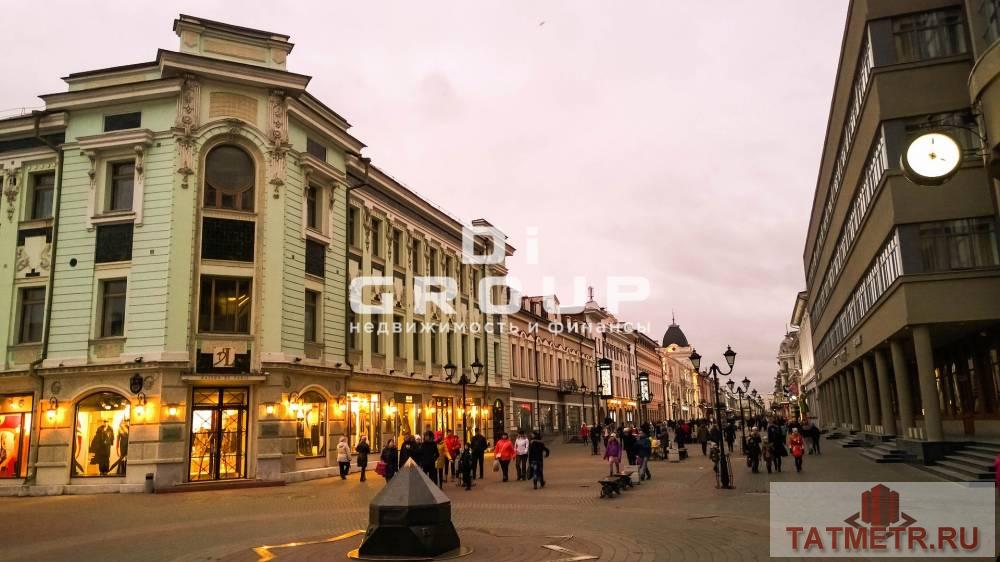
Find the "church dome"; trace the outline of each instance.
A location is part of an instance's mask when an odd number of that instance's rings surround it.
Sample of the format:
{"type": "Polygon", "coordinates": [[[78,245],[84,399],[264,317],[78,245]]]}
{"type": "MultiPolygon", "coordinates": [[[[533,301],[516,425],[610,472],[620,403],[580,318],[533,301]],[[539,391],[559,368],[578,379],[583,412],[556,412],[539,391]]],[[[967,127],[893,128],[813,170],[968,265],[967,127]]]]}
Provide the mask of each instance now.
{"type": "Polygon", "coordinates": [[[681,329],[676,323],[672,323],[668,328],[663,336],[662,345],[665,348],[674,345],[681,347],[689,347],[688,341],[685,335],[681,329]]]}

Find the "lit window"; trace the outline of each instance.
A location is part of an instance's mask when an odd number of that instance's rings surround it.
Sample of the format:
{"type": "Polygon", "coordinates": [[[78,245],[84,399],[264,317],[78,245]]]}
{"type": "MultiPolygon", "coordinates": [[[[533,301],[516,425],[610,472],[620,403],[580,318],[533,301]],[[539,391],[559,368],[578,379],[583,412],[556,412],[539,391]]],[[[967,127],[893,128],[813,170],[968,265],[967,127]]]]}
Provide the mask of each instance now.
{"type": "Polygon", "coordinates": [[[250,330],[251,292],[251,280],[244,278],[228,278],[203,276],[201,280],[199,310],[199,328],[200,332],[221,333],[239,333],[248,334],[250,330]]]}
{"type": "Polygon", "coordinates": [[[296,451],[297,458],[319,457],[326,454],[327,400],[321,395],[314,391],[303,393],[298,403],[294,406],[297,424],[296,435],[297,444],[296,451]]]}
{"type": "Polygon", "coordinates": [[[82,438],[73,439],[72,476],[125,476],[129,443],[130,423],[130,401],[117,393],[107,392],[100,392],[91,395],[80,401],[76,408],[76,435],[82,438]]]}

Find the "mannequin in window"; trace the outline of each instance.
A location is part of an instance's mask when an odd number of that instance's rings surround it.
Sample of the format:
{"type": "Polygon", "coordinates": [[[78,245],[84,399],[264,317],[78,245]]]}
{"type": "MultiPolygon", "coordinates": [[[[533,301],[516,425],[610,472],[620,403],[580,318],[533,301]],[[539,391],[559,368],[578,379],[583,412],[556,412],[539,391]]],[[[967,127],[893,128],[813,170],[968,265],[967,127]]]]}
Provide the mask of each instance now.
{"type": "Polygon", "coordinates": [[[129,425],[128,421],[123,419],[120,423],[116,440],[118,459],[115,463],[117,470],[117,475],[121,476],[125,476],[128,451],[129,439],[129,425]]]}
{"type": "Polygon", "coordinates": [[[98,465],[99,471],[101,476],[107,476],[110,469],[110,459],[111,449],[115,441],[114,432],[110,427],[107,419],[103,419],[100,427],[98,427],[92,440],[90,446],[90,450],[94,457],[91,463],[98,465]]]}

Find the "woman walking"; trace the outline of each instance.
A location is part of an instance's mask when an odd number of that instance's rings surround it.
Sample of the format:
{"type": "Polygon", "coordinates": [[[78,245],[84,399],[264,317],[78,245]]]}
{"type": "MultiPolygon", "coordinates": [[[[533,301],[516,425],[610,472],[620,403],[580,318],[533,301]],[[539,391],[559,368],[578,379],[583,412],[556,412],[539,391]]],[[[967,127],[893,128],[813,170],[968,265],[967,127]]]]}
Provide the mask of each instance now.
{"type": "Polygon", "coordinates": [[[360,469],[360,482],[366,482],[366,470],[368,462],[368,456],[370,453],[370,447],[367,441],[367,436],[361,436],[358,444],[355,449],[357,453],[357,464],[360,469]]]}
{"type": "Polygon", "coordinates": [[[494,451],[495,457],[499,463],[501,469],[503,482],[508,482],[508,473],[510,461],[514,458],[515,454],[514,444],[510,441],[507,433],[503,433],[500,439],[496,441],[494,451]]]}
{"type": "Polygon", "coordinates": [[[644,431],[640,431],[636,446],[636,454],[639,464],[640,481],[651,479],[651,474],[648,467],[650,457],[652,453],[652,448],[650,439],[644,431]]]}
{"type": "Polygon", "coordinates": [[[604,458],[609,464],[609,474],[612,476],[621,472],[620,467],[622,455],[622,449],[618,441],[616,436],[613,434],[609,436],[605,449],[604,458]]]}
{"type": "Polygon", "coordinates": [[[398,454],[394,438],[389,438],[384,446],[380,456],[380,460],[384,466],[384,473],[383,475],[387,483],[393,478],[398,469],[398,454]]]}
{"type": "Polygon", "coordinates": [[[524,431],[519,431],[516,439],[514,443],[516,458],[516,464],[517,480],[527,480],[527,467],[528,451],[530,440],[525,436],[524,431]]]}
{"type": "Polygon", "coordinates": [[[339,473],[342,480],[346,480],[350,465],[350,451],[346,437],[342,436],[339,440],[337,447],[337,459],[339,466],[339,473]]]}
{"type": "Polygon", "coordinates": [[[450,463],[450,457],[447,446],[442,435],[438,432],[435,436],[438,453],[435,463],[435,467],[437,472],[437,479],[439,487],[442,487],[446,480],[446,476],[447,468],[450,463]]]}
{"type": "Polygon", "coordinates": [[[796,470],[797,472],[801,472],[803,463],[803,456],[805,452],[805,442],[803,437],[798,428],[793,428],[790,440],[791,453],[794,459],[796,470]]]}

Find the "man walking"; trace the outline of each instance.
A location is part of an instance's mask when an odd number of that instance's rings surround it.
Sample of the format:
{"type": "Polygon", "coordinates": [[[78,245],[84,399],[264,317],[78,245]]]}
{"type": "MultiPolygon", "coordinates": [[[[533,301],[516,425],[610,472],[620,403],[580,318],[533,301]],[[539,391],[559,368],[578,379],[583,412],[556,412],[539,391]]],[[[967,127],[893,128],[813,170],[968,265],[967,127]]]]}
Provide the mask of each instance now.
{"type": "Polygon", "coordinates": [[[590,433],[590,437],[592,448],[592,455],[598,455],[598,444],[601,439],[601,433],[599,427],[595,424],[591,429],[590,433]]]}
{"type": "Polygon", "coordinates": [[[550,452],[541,439],[539,432],[534,432],[529,445],[528,460],[531,467],[533,478],[533,489],[537,489],[540,483],[542,488],[546,487],[543,470],[544,458],[548,457],[550,452]]]}
{"type": "Polygon", "coordinates": [[[476,429],[474,435],[470,441],[473,457],[473,472],[472,476],[474,480],[476,477],[475,473],[478,467],[479,477],[480,479],[484,478],[484,456],[488,445],[487,441],[479,429],[476,429]]]}

